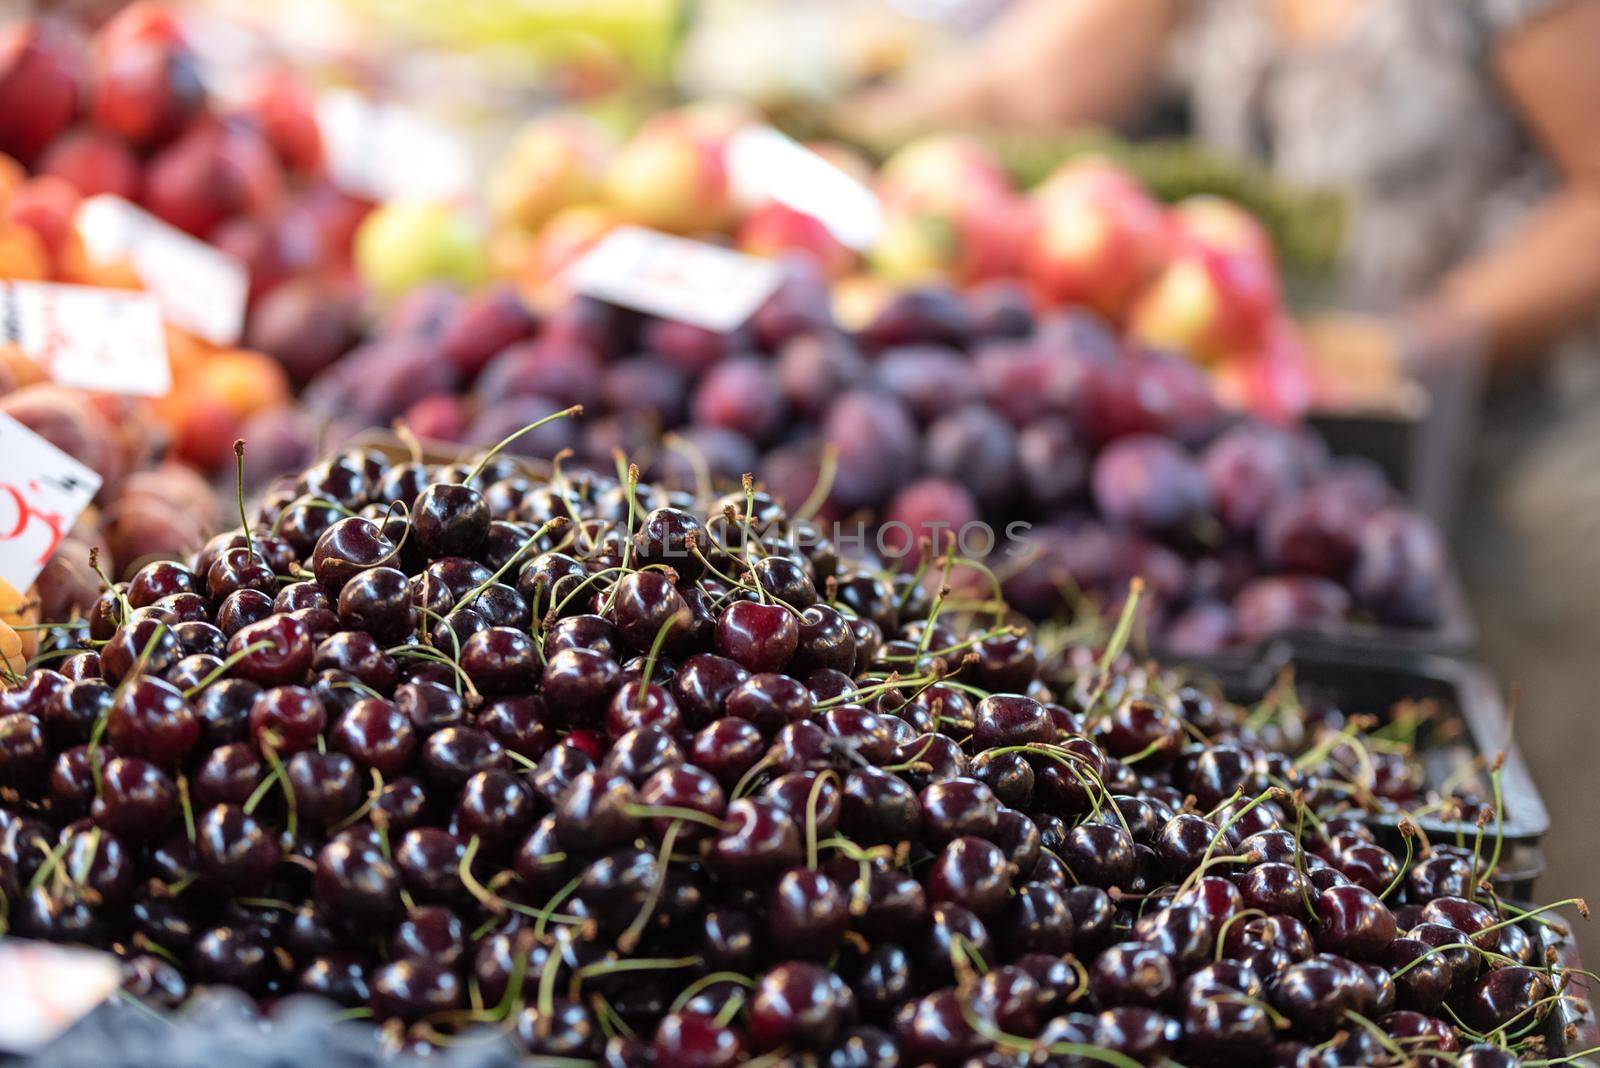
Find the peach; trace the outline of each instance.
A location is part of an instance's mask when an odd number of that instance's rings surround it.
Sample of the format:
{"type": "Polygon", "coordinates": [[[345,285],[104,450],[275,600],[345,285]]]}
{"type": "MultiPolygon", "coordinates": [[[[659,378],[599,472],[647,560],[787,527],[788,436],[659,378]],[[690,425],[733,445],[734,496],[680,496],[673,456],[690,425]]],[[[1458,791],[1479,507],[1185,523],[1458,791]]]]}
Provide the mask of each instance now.
{"type": "Polygon", "coordinates": [[[594,246],[619,223],[618,217],[610,209],[595,205],[579,205],[556,213],[521,257],[514,274],[519,291],[534,306],[547,310],[559,303],[562,296],[559,280],[565,269],[594,246]]]}
{"type": "Polygon", "coordinates": [[[216,354],[202,364],[195,382],[197,387],[221,403],[241,421],[264,409],[288,403],[291,394],[285,371],[277,361],[264,354],[247,350],[228,350],[216,354]]]}
{"type": "MultiPolygon", "coordinates": [[[[31,657],[37,649],[37,632],[31,628],[39,622],[37,597],[23,594],[4,579],[0,577],[0,624],[13,631],[19,641],[23,657],[31,657]]],[[[0,639],[5,632],[0,631],[0,639]]]]}
{"type": "Polygon", "coordinates": [[[1129,323],[1132,336],[1146,344],[1170,349],[1203,361],[1213,361],[1231,353],[1253,351],[1262,345],[1280,303],[1276,277],[1269,265],[1253,256],[1234,254],[1191,244],[1180,250],[1139,298],[1129,323]]]}
{"type": "Polygon", "coordinates": [[[0,29],[0,149],[27,165],[71,123],[77,107],[79,59],[63,34],[50,25],[39,21],[21,21],[0,29]]]}
{"type": "Polygon", "coordinates": [[[281,363],[294,383],[303,385],[360,341],[364,324],[361,295],[356,285],[311,274],[283,283],[254,305],[247,324],[246,339],[251,348],[271,354],[281,363]]]}
{"type": "Polygon", "coordinates": [[[89,114],[98,126],[136,146],[147,149],[172,140],[202,112],[207,100],[195,57],[183,41],[172,14],[152,4],[135,4],[123,10],[105,26],[97,41],[92,63],[89,114]]]}
{"type": "Polygon", "coordinates": [[[39,168],[42,173],[58,176],[68,181],[85,197],[101,194],[113,194],[130,200],[137,197],[141,179],[141,166],[137,157],[122,140],[99,129],[83,126],[68,131],[52,143],[41,159],[39,168]]]}
{"type": "Polygon", "coordinates": [[[52,257],[57,257],[65,247],[73,229],[73,223],[81,197],[77,189],[65,179],[50,175],[39,175],[25,182],[13,193],[7,208],[7,215],[12,222],[30,228],[37,234],[52,257]]]}
{"type": "Polygon", "coordinates": [[[49,252],[40,236],[31,227],[10,223],[0,223],[0,279],[35,281],[47,280],[51,275],[51,264],[49,252]]]}
{"type": "Polygon", "coordinates": [[[795,210],[778,202],[772,201],[761,205],[748,214],[738,228],[736,242],[740,249],[753,255],[775,257],[786,251],[795,251],[810,257],[831,277],[838,277],[852,268],[856,261],[856,253],[839,242],[825,225],[813,216],[795,210]]]}
{"type": "Polygon", "coordinates": [[[615,147],[612,137],[597,123],[578,115],[560,114],[533,120],[514,134],[510,147],[489,176],[486,191],[489,203],[499,223],[531,231],[539,229],[558,211],[594,197],[599,191],[601,179],[615,147]]]}
{"type": "Polygon", "coordinates": [[[204,471],[214,473],[220,472],[233,461],[233,445],[241,436],[242,419],[222,399],[199,387],[177,388],[163,400],[161,409],[172,431],[172,446],[174,455],[204,471]]]}
{"type": "Polygon", "coordinates": [[[201,120],[153,159],[145,175],[143,198],[146,208],[173,225],[199,237],[207,236],[224,220],[237,214],[259,214],[276,204],[283,194],[283,177],[279,163],[260,133],[244,123],[201,120]]]}
{"type": "Polygon", "coordinates": [[[17,631],[5,622],[0,622],[0,668],[13,675],[20,676],[26,671],[27,663],[31,654],[25,648],[17,631]]]}

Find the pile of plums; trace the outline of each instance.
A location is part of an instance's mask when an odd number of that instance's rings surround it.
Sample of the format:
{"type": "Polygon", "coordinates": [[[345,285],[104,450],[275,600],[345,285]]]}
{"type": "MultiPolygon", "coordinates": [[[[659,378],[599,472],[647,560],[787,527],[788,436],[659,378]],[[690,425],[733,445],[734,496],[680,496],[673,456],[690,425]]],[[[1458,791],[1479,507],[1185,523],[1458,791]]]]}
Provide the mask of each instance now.
{"type": "MultiPolygon", "coordinates": [[[[578,297],[541,320],[506,286],[464,298],[442,290],[420,290],[393,308],[373,337],[330,366],[304,395],[309,413],[273,412],[252,432],[274,443],[260,458],[280,471],[304,465],[328,432],[403,421],[422,437],[482,447],[567,405],[583,404],[593,417],[581,424],[551,423],[518,446],[531,456],[573,448],[576,462],[609,471],[616,448],[639,458],[648,475],[670,486],[693,487],[699,478],[732,487],[746,471],[792,510],[819,492],[821,520],[848,522],[887,565],[913,570],[923,537],[984,558],[1005,577],[1012,605],[1038,620],[1080,608],[1085,594],[1112,620],[1132,576],[1145,577],[1144,623],[1154,643],[1185,655],[1208,654],[1296,629],[1338,628],[1351,619],[1410,629],[1437,627],[1446,609],[1450,565],[1442,537],[1368,463],[1332,459],[1314,436],[1221,410],[1200,366],[1125,342],[1085,310],[1036,315],[1019,287],[1000,281],[962,295],[944,288],[917,289],[891,299],[865,328],[847,333],[832,317],[828,285],[803,262],[789,261],[785,283],[744,328],[725,335],[578,297]]],[[[338,295],[307,290],[285,292],[282,339],[256,339],[294,364],[333,361],[324,324],[338,295]]]]}
{"type": "Polygon", "coordinates": [[[487,1024],[537,1063],[631,1065],[1445,1064],[1487,1068],[1545,1055],[1543,1027],[1567,979],[1543,954],[1535,921],[1492,894],[1496,812],[1469,846],[1427,841],[1409,824],[1402,854],[1378,845],[1362,818],[1371,808],[1434,805],[1412,755],[1325,706],[1247,712],[1138,666],[1119,648],[1045,650],[1009,616],[946,613],[942,594],[842,559],[827,539],[752,486],[716,500],[557,465],[536,468],[495,453],[440,467],[349,448],[272,487],[242,523],[187,560],[151,563],[45,638],[37,664],[0,694],[0,883],[10,932],[115,950],[135,994],[170,1008],[203,984],[233,987],[265,1004],[299,991],[335,1001],[400,1047],[444,1046],[487,1024]]]}

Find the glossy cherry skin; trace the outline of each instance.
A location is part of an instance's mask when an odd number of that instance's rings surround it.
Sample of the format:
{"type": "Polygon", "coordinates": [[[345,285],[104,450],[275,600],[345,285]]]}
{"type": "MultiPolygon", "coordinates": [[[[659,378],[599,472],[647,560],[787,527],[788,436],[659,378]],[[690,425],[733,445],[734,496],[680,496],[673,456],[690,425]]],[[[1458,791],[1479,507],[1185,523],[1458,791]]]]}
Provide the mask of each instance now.
{"type": "Polygon", "coordinates": [[[764,604],[748,601],[735,601],[724,609],[716,625],[715,639],[717,651],[753,673],[781,670],[793,656],[798,647],[799,629],[795,614],[791,609],[777,604],[764,604]]]}
{"type": "Polygon", "coordinates": [[[1317,938],[1321,947],[1354,959],[1376,960],[1380,957],[1397,935],[1397,927],[1393,914],[1372,892],[1360,886],[1331,886],[1316,897],[1315,902],[1318,921],[1317,938]]]}
{"type": "Polygon", "coordinates": [[[242,628],[229,639],[228,652],[230,658],[238,657],[231,672],[236,677],[248,680],[263,686],[281,686],[301,682],[310,671],[314,653],[311,636],[302,623],[288,615],[278,615],[242,628]]]}
{"type": "Polygon", "coordinates": [[[749,1002],[747,1031],[756,1048],[773,1049],[782,1046],[817,1049],[830,1046],[847,1019],[849,1008],[849,995],[841,980],[820,966],[804,962],[791,962],[776,967],[761,977],[749,1002]]]}

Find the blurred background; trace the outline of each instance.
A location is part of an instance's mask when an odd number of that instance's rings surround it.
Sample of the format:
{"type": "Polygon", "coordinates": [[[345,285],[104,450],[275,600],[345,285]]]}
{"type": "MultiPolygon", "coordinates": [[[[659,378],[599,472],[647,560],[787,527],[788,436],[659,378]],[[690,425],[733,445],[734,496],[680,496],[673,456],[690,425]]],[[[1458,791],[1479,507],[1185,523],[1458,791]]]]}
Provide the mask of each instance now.
{"type": "Polygon", "coordinates": [[[1074,623],[1114,616],[1131,576],[1151,584],[1140,623],[1151,650],[1211,664],[1247,695],[1293,654],[1321,664],[1317,678],[1346,704],[1432,698],[1471,727],[1460,758],[1483,769],[1514,733],[1538,790],[1519,816],[1544,900],[1600,886],[1590,771],[1600,759],[1588,674],[1600,642],[1600,414],[1594,328],[1600,295],[1600,2],[1591,0],[647,0],[423,2],[419,0],[4,4],[0,58],[0,278],[158,288],[140,264],[100,248],[82,205],[118,197],[229,256],[249,278],[242,330],[211,336],[166,309],[173,392],[151,403],[57,387],[13,344],[0,371],[0,407],[106,475],[102,495],[40,581],[47,609],[69,610],[94,546],[118,567],[191,546],[223,520],[237,437],[249,440],[245,479],[258,492],[331,445],[400,424],[428,443],[481,446],[571,402],[588,406],[582,427],[553,424],[520,447],[605,467],[620,447],[668,482],[756,474],[777,494],[835,519],[1031,523],[1031,555],[1001,573],[1013,602],[1036,618],[1074,623]],[[619,226],[639,225],[779,260],[783,281],[754,319],[731,332],[621,311],[572,291],[570,266],[619,226]],[[1340,683],[1371,670],[1394,682],[1378,692],[1340,683]],[[1462,684],[1481,662],[1494,685],[1462,684]]]}

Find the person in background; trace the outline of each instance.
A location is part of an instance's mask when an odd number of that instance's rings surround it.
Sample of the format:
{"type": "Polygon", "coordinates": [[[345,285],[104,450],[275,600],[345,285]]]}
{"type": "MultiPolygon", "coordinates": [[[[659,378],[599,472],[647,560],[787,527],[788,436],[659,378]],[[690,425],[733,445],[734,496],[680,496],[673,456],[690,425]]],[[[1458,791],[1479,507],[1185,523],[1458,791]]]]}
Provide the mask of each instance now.
{"type": "MultiPolygon", "coordinates": [[[[1185,92],[1195,137],[1207,145],[1256,161],[1286,183],[1345,191],[1352,209],[1338,288],[1339,303],[1371,314],[1384,351],[1426,379],[1470,376],[1471,366],[1486,358],[1494,383],[1465,483],[1457,548],[1476,602],[1484,655],[1524,691],[1517,735],[1540,775],[1556,824],[1593,807],[1585,796],[1599,752],[1588,719],[1596,691],[1588,673],[1600,647],[1600,288],[1600,0],[1021,0],[963,55],[850,102],[846,119],[880,130],[923,125],[1056,129],[1134,120],[1163,87],[1185,92]]],[[[1586,828],[1571,824],[1547,841],[1556,889],[1569,892],[1600,879],[1600,855],[1583,847],[1586,828]]]]}

